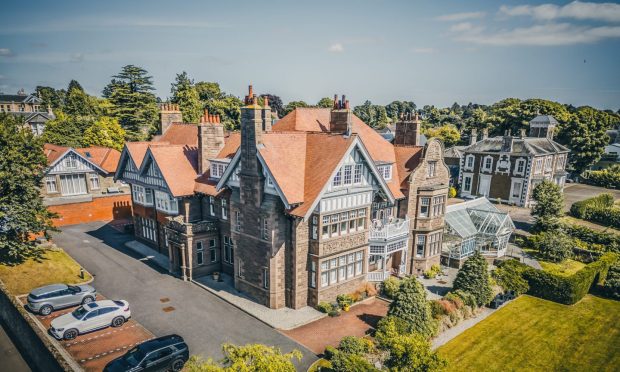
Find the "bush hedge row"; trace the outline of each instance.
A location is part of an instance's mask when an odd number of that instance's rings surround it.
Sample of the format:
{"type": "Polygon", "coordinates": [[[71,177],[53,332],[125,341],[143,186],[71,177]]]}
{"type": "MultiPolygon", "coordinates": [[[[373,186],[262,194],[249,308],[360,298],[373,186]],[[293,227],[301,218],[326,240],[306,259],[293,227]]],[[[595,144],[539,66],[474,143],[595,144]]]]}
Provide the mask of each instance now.
{"type": "Polygon", "coordinates": [[[562,224],[562,230],[571,236],[589,244],[596,245],[603,247],[604,251],[620,253],[620,235],[612,233],[597,231],[583,226],[571,224],[562,224]]]}
{"type": "Polygon", "coordinates": [[[610,267],[617,261],[619,255],[609,252],[602,255],[598,260],[587,265],[582,269],[570,276],[560,276],[541,270],[537,270],[530,267],[523,270],[523,277],[528,281],[529,287],[528,294],[549,300],[565,304],[574,304],[583,298],[589,291],[592,286],[596,284],[602,284],[610,267]]]}
{"type": "Polygon", "coordinates": [[[606,170],[590,171],[586,171],[582,176],[582,182],[593,185],[607,188],[611,188],[620,189],[620,171],[616,169],[604,169],[606,170]]]}
{"type": "Polygon", "coordinates": [[[612,195],[607,193],[603,193],[595,197],[573,203],[570,210],[571,215],[575,217],[609,226],[620,228],[620,208],[614,208],[614,199],[612,195]]]}

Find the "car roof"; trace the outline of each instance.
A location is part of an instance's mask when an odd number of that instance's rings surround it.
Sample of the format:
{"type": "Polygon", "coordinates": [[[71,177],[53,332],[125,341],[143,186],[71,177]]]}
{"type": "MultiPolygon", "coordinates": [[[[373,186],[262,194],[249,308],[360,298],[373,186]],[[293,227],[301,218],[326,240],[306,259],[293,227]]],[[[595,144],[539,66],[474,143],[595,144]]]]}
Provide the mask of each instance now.
{"type": "Polygon", "coordinates": [[[67,288],[67,284],[53,284],[49,285],[37,288],[31,291],[31,294],[38,295],[44,294],[56,291],[58,290],[62,290],[67,288]]]}
{"type": "Polygon", "coordinates": [[[169,335],[150,340],[145,342],[140,345],[140,348],[146,352],[149,352],[164,347],[179,343],[184,342],[184,340],[181,336],[174,334],[169,335]]]}
{"type": "Polygon", "coordinates": [[[83,306],[88,310],[92,310],[97,308],[114,306],[112,307],[120,307],[114,301],[110,300],[101,300],[93,302],[92,302],[85,305],[83,306]]]}

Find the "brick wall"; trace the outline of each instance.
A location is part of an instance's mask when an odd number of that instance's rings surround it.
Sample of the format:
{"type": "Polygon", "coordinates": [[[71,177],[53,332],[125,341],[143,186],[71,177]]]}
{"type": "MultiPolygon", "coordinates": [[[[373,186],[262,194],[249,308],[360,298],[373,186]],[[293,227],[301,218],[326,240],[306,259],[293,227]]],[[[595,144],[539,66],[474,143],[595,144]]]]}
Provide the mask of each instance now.
{"type": "Polygon", "coordinates": [[[129,194],[124,195],[120,195],[101,197],[95,198],[89,202],[58,205],[48,207],[49,210],[59,214],[59,218],[54,219],[55,226],[61,226],[91,222],[96,221],[109,221],[119,219],[126,219],[131,218],[131,198],[129,194]]]}

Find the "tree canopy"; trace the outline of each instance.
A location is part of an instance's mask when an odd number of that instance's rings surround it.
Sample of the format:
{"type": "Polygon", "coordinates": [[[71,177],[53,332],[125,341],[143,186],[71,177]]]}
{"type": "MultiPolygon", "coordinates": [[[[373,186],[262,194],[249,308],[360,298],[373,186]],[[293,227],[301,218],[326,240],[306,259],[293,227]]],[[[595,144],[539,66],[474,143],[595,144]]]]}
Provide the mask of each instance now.
{"type": "Polygon", "coordinates": [[[430,305],[426,298],[426,293],[421,283],[414,277],[402,279],[400,287],[394,296],[393,302],[390,305],[388,315],[399,318],[408,323],[412,330],[428,338],[436,332],[436,326],[432,317],[430,305]]]}
{"type": "Polygon", "coordinates": [[[460,140],[460,134],[457,128],[454,125],[448,124],[440,127],[428,128],[425,133],[429,138],[436,138],[441,139],[444,144],[446,148],[456,145],[460,140]]]}
{"type": "Polygon", "coordinates": [[[82,145],[86,147],[91,146],[100,146],[112,148],[121,151],[125,141],[125,132],[116,119],[114,118],[104,116],[95,121],[90,127],[85,130],[82,142],[82,145]]]}
{"type": "Polygon", "coordinates": [[[47,159],[43,151],[41,139],[34,136],[31,130],[27,128],[17,119],[7,114],[0,114],[0,262],[11,264],[19,263],[37,253],[30,239],[33,234],[44,233],[54,230],[51,218],[55,216],[43,205],[40,195],[40,188],[47,163],[47,159]]]}
{"type": "Polygon", "coordinates": [[[205,361],[197,357],[193,357],[185,364],[184,371],[193,372],[255,372],[270,371],[295,372],[296,369],[292,361],[293,359],[301,360],[302,354],[297,350],[284,354],[277,348],[259,344],[248,344],[244,346],[237,346],[229,343],[221,345],[224,357],[219,363],[215,362],[211,359],[205,361]]]}
{"type": "Polygon", "coordinates": [[[458,272],[453,285],[453,290],[461,290],[471,294],[476,298],[477,306],[482,306],[490,302],[492,295],[489,279],[488,265],[485,258],[479,251],[475,251],[473,255],[468,258],[458,272]]]}
{"type": "Polygon", "coordinates": [[[203,111],[203,105],[200,100],[200,96],[197,89],[195,87],[193,80],[189,78],[187,72],[183,71],[181,74],[177,74],[176,77],[175,82],[171,84],[171,102],[179,105],[180,110],[181,110],[184,122],[191,123],[197,123],[203,111]]]}
{"type": "Polygon", "coordinates": [[[564,196],[560,187],[551,181],[545,180],[534,188],[532,196],[536,203],[530,214],[536,218],[535,226],[537,230],[547,230],[557,228],[559,220],[563,213],[564,203],[564,196]]]}

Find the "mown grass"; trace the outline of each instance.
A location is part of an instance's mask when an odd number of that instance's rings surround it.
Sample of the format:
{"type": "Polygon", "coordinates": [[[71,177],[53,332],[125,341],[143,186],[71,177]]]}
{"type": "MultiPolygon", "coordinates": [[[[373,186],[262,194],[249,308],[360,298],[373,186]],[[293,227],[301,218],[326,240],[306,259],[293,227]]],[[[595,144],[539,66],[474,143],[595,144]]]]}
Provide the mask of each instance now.
{"type": "Polygon", "coordinates": [[[17,295],[29,293],[33,289],[45,285],[56,283],[77,284],[91,279],[90,273],[84,271],[85,278],[81,279],[79,275],[80,271],[80,265],[61,249],[57,251],[46,251],[40,259],[29,259],[19,265],[11,266],[0,264],[0,278],[12,294],[17,295]]]}
{"type": "Polygon", "coordinates": [[[620,302],[588,295],[575,305],[568,306],[525,295],[517,299],[438,349],[439,353],[449,361],[448,371],[512,371],[516,370],[529,371],[617,371],[620,364],[620,302]]]}
{"type": "Polygon", "coordinates": [[[556,263],[539,260],[539,262],[543,270],[556,275],[563,276],[570,276],[574,274],[586,266],[584,263],[570,259],[567,259],[562,262],[556,263]]]}

